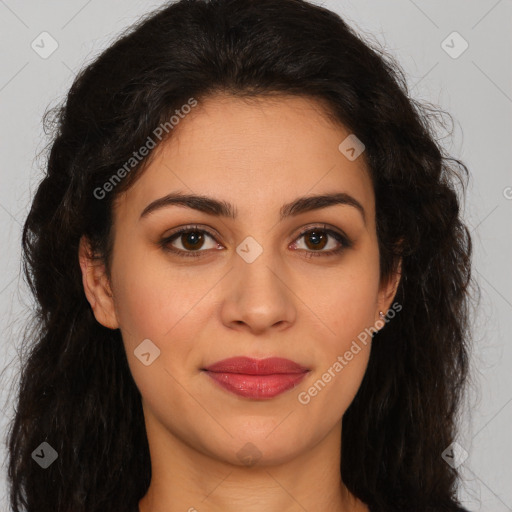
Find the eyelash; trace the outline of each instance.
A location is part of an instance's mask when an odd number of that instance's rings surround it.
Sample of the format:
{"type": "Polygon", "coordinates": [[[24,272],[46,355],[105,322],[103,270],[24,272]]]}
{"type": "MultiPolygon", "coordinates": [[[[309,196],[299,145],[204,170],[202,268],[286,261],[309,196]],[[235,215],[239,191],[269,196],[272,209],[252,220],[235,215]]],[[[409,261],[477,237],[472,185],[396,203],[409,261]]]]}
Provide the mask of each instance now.
{"type": "MultiPolygon", "coordinates": [[[[341,244],[338,248],[327,251],[306,251],[310,255],[305,258],[318,257],[322,257],[333,256],[339,254],[348,248],[352,248],[352,241],[342,234],[329,228],[325,225],[319,225],[317,226],[310,226],[302,231],[295,240],[298,240],[306,234],[315,230],[323,232],[331,236],[341,244]]],[[[216,241],[215,237],[207,230],[201,229],[196,226],[186,226],[176,231],[170,235],[162,239],[159,244],[164,250],[174,253],[180,256],[189,257],[202,257],[201,253],[208,252],[203,250],[193,251],[184,251],[173,247],[169,244],[183,234],[195,232],[206,234],[216,241]]]]}

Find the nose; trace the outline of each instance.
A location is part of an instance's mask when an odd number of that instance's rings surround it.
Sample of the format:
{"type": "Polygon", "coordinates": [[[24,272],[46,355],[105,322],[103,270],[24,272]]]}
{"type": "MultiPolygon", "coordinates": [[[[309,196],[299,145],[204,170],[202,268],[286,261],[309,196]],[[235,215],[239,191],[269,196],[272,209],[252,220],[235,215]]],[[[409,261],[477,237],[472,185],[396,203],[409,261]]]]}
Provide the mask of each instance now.
{"type": "Polygon", "coordinates": [[[269,330],[276,330],[281,331],[287,329],[295,322],[297,297],[293,292],[293,286],[290,282],[290,277],[269,250],[264,250],[254,261],[249,262],[236,255],[234,263],[234,267],[226,277],[228,281],[222,304],[221,317],[224,324],[232,329],[249,331],[254,334],[260,334],[269,330]]]}

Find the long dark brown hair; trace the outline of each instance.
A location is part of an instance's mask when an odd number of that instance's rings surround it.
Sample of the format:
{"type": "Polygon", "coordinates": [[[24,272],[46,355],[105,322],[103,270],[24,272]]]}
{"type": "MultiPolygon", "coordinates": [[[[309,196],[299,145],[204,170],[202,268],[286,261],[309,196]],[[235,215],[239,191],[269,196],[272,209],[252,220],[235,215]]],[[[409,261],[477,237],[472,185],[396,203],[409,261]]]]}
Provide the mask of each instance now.
{"type": "Polygon", "coordinates": [[[470,332],[468,325],[471,292],[471,237],[462,219],[461,204],[469,173],[464,163],[446,154],[436,133],[445,113],[434,106],[410,98],[404,73],[396,61],[376,44],[364,40],[335,13],[302,0],[181,0],[158,9],[140,20],[78,74],[63,103],[45,113],[45,126],[52,136],[45,170],[22,231],[24,275],[36,300],[35,329],[26,334],[19,392],[8,436],[10,499],[13,512],[125,512],[134,509],[147,490],[151,479],[150,459],[139,390],[132,379],[119,330],[106,329],[96,321],[83,290],[78,254],[79,239],[86,234],[99,258],[109,264],[112,246],[112,203],[142,173],[151,154],[130,170],[108,194],[96,193],[165,122],[192,97],[200,103],[218,91],[245,98],[278,95],[301,96],[327,104],[329,115],[363,141],[376,199],[376,220],[382,280],[389,277],[402,257],[402,276],[396,298],[403,310],[375,337],[366,373],[356,397],[343,417],[341,476],[350,491],[377,511],[456,511],[458,473],[440,455],[455,440],[458,414],[467,381],[470,332]],[[31,454],[45,441],[59,456],[46,470],[36,463],[31,454]]]}

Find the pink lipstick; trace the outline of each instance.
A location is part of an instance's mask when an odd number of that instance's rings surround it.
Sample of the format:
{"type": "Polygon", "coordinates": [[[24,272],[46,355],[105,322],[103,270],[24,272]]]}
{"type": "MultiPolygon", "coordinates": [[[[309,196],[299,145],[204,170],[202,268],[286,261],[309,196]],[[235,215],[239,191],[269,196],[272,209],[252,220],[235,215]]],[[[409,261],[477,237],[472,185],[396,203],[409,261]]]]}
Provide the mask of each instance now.
{"type": "Polygon", "coordinates": [[[246,357],[234,357],[217,362],[203,369],[218,385],[233,393],[246,398],[257,399],[270,399],[298,385],[310,370],[288,359],[273,357],[259,360],[246,357]]]}

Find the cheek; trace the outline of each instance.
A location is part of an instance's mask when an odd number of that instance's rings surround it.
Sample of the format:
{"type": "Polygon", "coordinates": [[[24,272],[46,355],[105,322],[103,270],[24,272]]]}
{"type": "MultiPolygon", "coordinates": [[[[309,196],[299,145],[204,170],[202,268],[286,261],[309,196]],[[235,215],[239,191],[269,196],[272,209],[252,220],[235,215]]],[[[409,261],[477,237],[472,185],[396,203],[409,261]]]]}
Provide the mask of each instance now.
{"type": "Polygon", "coordinates": [[[200,277],[183,268],[178,269],[155,251],[149,252],[144,248],[138,252],[131,252],[130,257],[119,261],[113,272],[113,281],[115,293],[116,312],[123,334],[134,343],[146,338],[163,341],[166,336],[171,336],[176,329],[181,329],[183,325],[190,323],[190,319],[197,315],[196,309],[199,301],[208,291],[214,281],[214,276],[203,275],[200,277]]]}
{"type": "Polygon", "coordinates": [[[316,281],[323,286],[316,288],[315,293],[309,295],[308,300],[321,322],[321,327],[315,332],[317,363],[314,374],[308,383],[308,387],[300,389],[307,392],[302,403],[311,401],[311,412],[318,408],[317,412],[328,403],[337,405],[332,409],[333,419],[347,408],[355,395],[364,376],[370,354],[372,329],[375,323],[375,312],[378,296],[378,282],[379,278],[378,253],[369,251],[367,259],[359,255],[339,267],[339,271],[331,275],[328,281],[316,281]]]}
{"type": "Polygon", "coordinates": [[[379,278],[379,272],[378,253],[368,251],[366,258],[361,252],[352,256],[336,271],[324,276],[318,275],[310,279],[311,283],[316,282],[316,287],[308,286],[313,291],[306,295],[311,308],[322,322],[324,335],[327,334],[329,353],[333,350],[345,350],[358,335],[366,329],[374,325],[376,306],[378,302],[379,278]]]}
{"type": "Polygon", "coordinates": [[[329,286],[329,293],[314,295],[309,297],[310,303],[315,304],[322,327],[315,331],[315,368],[307,382],[295,392],[297,401],[310,418],[315,418],[329,429],[341,418],[353,400],[365,375],[371,348],[371,328],[374,324],[374,315],[377,296],[376,274],[369,271],[365,274],[359,273],[339,275],[338,286],[329,286]]]}
{"type": "Polygon", "coordinates": [[[315,430],[328,431],[341,419],[352,402],[359,389],[366,371],[371,346],[359,343],[357,350],[348,350],[352,354],[350,361],[345,358],[346,352],[339,351],[331,356],[325,364],[318,367],[307,383],[296,392],[297,405],[299,412],[307,418],[311,425],[311,436],[315,430]],[[319,428],[320,423],[323,427],[319,428]]]}
{"type": "Polygon", "coordinates": [[[189,279],[184,271],[176,271],[170,264],[162,265],[161,258],[137,257],[137,254],[132,254],[129,261],[119,262],[113,275],[116,303],[116,311],[131,372],[135,382],[144,399],[153,411],[158,411],[165,402],[165,408],[184,410],[186,393],[182,393],[181,383],[187,381],[191,367],[196,367],[193,358],[194,343],[204,325],[198,317],[205,315],[204,306],[200,299],[205,296],[212,285],[209,279],[189,279]],[[137,356],[148,352],[150,364],[147,365],[137,356]],[[142,351],[141,346],[149,347],[142,351]],[[188,282],[189,286],[184,286],[184,282],[188,282]]]}
{"type": "Polygon", "coordinates": [[[374,324],[375,309],[377,301],[377,289],[373,281],[358,278],[346,283],[331,294],[330,300],[326,300],[320,311],[324,311],[327,319],[326,323],[330,327],[332,338],[335,339],[339,349],[343,348],[349,340],[356,338],[360,333],[374,324]]]}
{"type": "Polygon", "coordinates": [[[112,273],[115,297],[116,311],[128,360],[132,374],[143,396],[150,400],[154,396],[166,396],[168,400],[176,400],[177,393],[169,394],[169,390],[180,387],[173,377],[179,382],[185,382],[190,376],[187,372],[197,367],[197,352],[194,357],[195,342],[201,338],[201,331],[205,325],[205,320],[210,317],[211,302],[207,300],[209,292],[218,280],[218,276],[213,272],[199,272],[194,268],[177,267],[155,252],[151,253],[144,249],[130,253],[130,257],[117,261],[112,273]],[[136,355],[141,352],[140,346],[147,346],[158,356],[146,367],[136,355]],[[141,345],[144,340],[150,340],[152,344],[141,345]]]}

